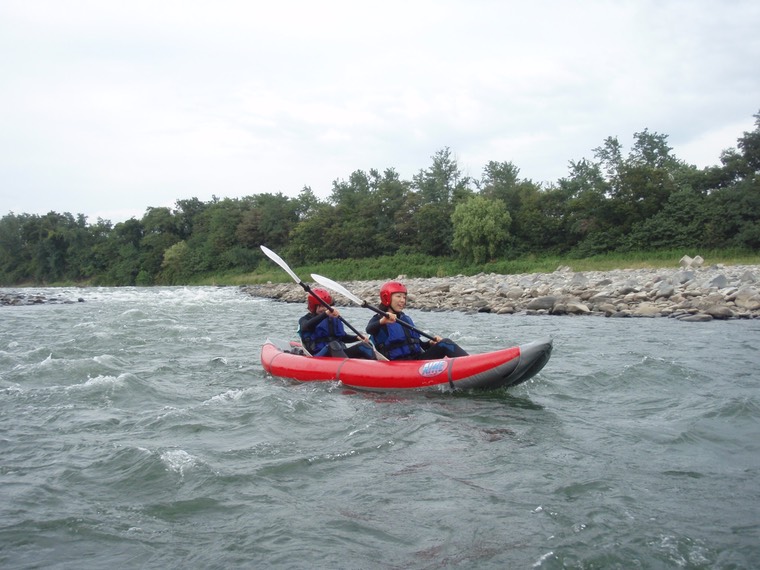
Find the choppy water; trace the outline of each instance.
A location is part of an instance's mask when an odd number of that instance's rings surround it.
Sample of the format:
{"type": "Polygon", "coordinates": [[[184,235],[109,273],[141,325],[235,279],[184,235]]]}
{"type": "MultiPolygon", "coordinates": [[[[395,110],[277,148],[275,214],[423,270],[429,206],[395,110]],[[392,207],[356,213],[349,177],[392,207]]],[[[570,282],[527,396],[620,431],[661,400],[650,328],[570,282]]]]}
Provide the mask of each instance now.
{"type": "MultiPolygon", "coordinates": [[[[550,336],[556,341],[552,360],[534,380],[506,392],[454,395],[377,395],[347,392],[332,383],[299,385],[265,376],[257,357],[265,337],[292,337],[303,307],[250,298],[229,287],[55,290],[86,303],[0,308],[0,568],[15,568],[569,568],[757,568],[760,553],[760,321],[685,323],[664,319],[610,319],[414,313],[420,327],[456,338],[469,351],[478,352],[550,336]]],[[[371,314],[357,307],[342,310],[354,325],[363,325],[371,314]]]]}

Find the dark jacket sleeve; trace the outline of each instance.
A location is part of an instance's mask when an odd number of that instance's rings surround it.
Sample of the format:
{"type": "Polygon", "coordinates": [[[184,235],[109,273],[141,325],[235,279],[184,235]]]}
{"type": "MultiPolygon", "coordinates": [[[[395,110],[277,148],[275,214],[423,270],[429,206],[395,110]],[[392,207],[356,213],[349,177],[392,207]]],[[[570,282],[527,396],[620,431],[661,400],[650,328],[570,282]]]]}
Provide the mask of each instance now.
{"type": "Polygon", "coordinates": [[[314,316],[310,314],[306,315],[299,320],[299,327],[300,331],[305,332],[312,332],[318,325],[321,321],[328,317],[324,312],[322,314],[314,316]]]}
{"type": "Polygon", "coordinates": [[[375,313],[368,323],[366,328],[366,332],[371,335],[377,335],[383,325],[380,324],[380,320],[383,316],[375,313]]]}

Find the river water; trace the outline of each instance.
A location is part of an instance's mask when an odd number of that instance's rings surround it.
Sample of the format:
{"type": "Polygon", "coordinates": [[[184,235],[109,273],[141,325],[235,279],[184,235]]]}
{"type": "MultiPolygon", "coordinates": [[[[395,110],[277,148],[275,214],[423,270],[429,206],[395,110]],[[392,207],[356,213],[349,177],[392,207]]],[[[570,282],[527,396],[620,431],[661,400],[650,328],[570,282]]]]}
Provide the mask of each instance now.
{"type": "MultiPolygon", "coordinates": [[[[266,376],[258,359],[266,336],[292,338],[304,307],[249,297],[235,288],[109,288],[40,290],[50,295],[85,299],[83,303],[0,308],[0,568],[19,568],[502,568],[758,568],[760,547],[760,321],[689,323],[670,320],[410,312],[421,328],[454,338],[470,352],[480,352],[551,336],[555,344],[551,360],[536,378],[509,391],[463,394],[369,394],[343,390],[337,383],[299,384],[266,376]]],[[[371,312],[352,307],[341,310],[350,323],[363,328],[371,312]]]]}

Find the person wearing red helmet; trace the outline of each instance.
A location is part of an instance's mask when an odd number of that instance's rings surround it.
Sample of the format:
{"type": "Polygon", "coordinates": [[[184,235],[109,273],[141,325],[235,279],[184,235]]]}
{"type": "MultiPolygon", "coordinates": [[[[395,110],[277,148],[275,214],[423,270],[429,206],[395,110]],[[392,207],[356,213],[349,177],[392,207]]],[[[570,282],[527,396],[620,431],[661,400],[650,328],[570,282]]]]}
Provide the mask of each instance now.
{"type": "Polygon", "coordinates": [[[418,332],[397,322],[402,321],[413,327],[414,323],[410,316],[403,312],[406,306],[407,296],[407,288],[401,283],[397,281],[388,281],[380,288],[380,307],[385,314],[375,314],[370,320],[366,328],[371,337],[376,349],[390,360],[431,360],[446,357],[468,356],[467,352],[450,339],[437,336],[429,342],[423,340],[418,332]]]}
{"type": "Polygon", "coordinates": [[[314,356],[329,356],[347,358],[353,358],[376,359],[374,351],[368,343],[369,338],[346,334],[338,309],[325,307],[314,295],[331,306],[333,302],[332,296],[326,289],[314,288],[308,296],[307,303],[308,313],[299,319],[299,335],[305,348],[314,356]],[[345,343],[355,343],[359,341],[363,341],[348,348],[345,343]]]}

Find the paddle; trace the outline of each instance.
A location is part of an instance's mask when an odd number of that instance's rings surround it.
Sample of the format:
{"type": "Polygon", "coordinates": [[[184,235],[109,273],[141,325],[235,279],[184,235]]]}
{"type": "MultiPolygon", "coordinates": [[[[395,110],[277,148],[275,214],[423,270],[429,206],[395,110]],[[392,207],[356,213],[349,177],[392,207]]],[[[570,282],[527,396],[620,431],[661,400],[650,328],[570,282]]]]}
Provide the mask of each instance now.
{"type": "MultiPolygon", "coordinates": [[[[369,304],[352,293],[338,283],[326,277],[316,274],[311,274],[314,281],[327,288],[335,291],[346,297],[355,303],[365,308],[367,308],[381,315],[385,316],[387,313],[376,307],[369,304]]],[[[408,328],[429,339],[435,341],[436,337],[402,320],[395,320],[396,323],[408,328]]]]}
{"type": "MultiPolygon", "coordinates": [[[[333,308],[330,305],[313,292],[309,285],[300,280],[283,259],[273,251],[263,245],[260,245],[261,250],[273,261],[289,274],[294,281],[298,284],[309,294],[327,309],[332,312],[333,308]]],[[[365,337],[367,334],[362,334],[341,316],[338,319],[359,337],[365,337]]],[[[374,346],[370,343],[377,359],[387,361],[388,359],[376,350],[374,346]]]]}

